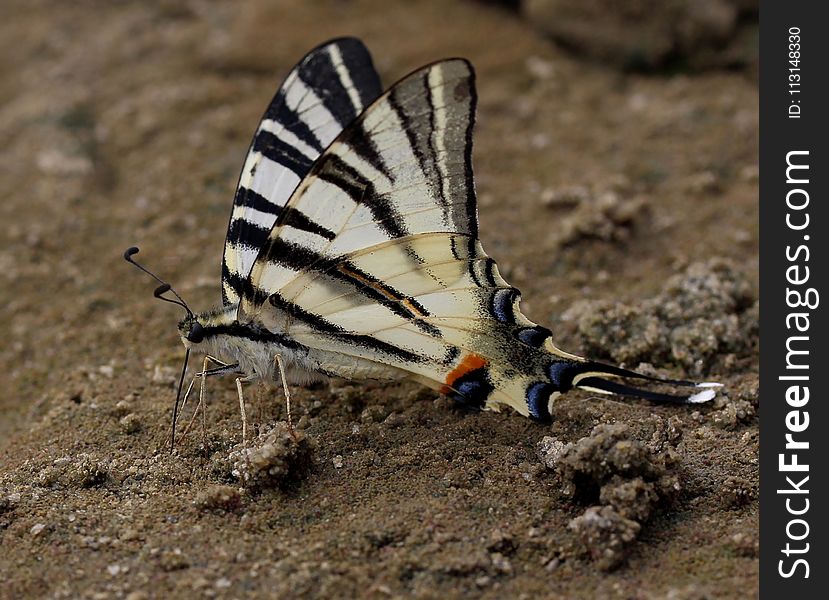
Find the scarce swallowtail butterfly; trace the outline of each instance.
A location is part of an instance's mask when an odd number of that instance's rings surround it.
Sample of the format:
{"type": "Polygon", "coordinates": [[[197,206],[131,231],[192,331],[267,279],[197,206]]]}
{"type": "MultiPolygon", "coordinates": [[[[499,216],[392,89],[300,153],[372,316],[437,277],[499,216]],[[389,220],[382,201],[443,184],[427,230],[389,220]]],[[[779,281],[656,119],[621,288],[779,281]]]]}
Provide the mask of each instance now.
{"type": "MultiPolygon", "coordinates": [[[[246,157],[231,212],[222,265],[222,305],[214,310],[195,314],[162,279],[155,296],[182,305],[188,313],[178,326],[186,350],[206,354],[201,380],[210,375],[235,374],[245,422],[241,382],[262,380],[287,384],[306,384],[324,377],[418,381],[470,407],[496,411],[505,406],[541,422],[550,421],[552,401],[572,388],[644,398],[655,402],[698,403],[713,399],[715,385],[660,379],[573,355],[556,348],[549,330],[530,321],[519,309],[520,292],[506,282],[480,243],[472,162],[472,136],[476,104],[475,76],[471,64],[462,58],[439,61],[414,71],[384,92],[368,51],[358,39],[344,38],[327,42],[308,53],[288,75],[261,120],[246,157]],[[619,378],[670,384],[693,389],[686,394],[666,394],[626,385],[619,378]]],[[[124,258],[144,269],[131,259],[138,249],[130,248],[124,258]]]]}

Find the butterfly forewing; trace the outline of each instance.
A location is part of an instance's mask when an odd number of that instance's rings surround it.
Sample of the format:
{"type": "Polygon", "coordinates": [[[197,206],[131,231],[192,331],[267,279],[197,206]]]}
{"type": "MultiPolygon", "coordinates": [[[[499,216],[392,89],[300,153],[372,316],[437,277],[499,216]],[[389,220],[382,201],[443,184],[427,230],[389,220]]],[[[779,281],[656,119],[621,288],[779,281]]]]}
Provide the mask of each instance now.
{"type": "MultiPolygon", "coordinates": [[[[281,289],[300,273],[328,270],[331,262],[355,252],[405,236],[437,232],[469,234],[474,239],[477,227],[471,160],[471,131],[474,119],[475,96],[471,66],[465,61],[458,59],[438,63],[417,71],[394,86],[344,131],[320,158],[295,193],[258,257],[241,303],[242,313],[253,314],[269,295],[281,289]]],[[[406,259],[418,261],[415,255],[406,259]]]]}
{"type": "Polygon", "coordinates": [[[238,184],[227,234],[222,271],[222,292],[225,305],[237,302],[254,261],[285,204],[318,157],[343,129],[380,95],[382,88],[368,51],[360,41],[352,38],[341,38],[327,43],[313,50],[290,72],[266,111],[250,146],[238,184]]]}

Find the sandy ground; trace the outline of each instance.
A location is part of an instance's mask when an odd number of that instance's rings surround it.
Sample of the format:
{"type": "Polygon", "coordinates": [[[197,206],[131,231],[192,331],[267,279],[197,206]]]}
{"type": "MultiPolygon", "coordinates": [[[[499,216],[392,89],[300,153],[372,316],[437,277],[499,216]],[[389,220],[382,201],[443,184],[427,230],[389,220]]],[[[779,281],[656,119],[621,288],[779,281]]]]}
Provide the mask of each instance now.
{"type": "MultiPolygon", "coordinates": [[[[749,73],[719,71],[650,75],[622,74],[560,50],[513,13],[476,3],[285,2],[89,3],[5,2],[0,31],[0,279],[0,326],[3,369],[0,413],[0,597],[158,598],[176,596],[254,597],[591,598],[747,598],[758,593],[757,285],[757,86],[749,73]],[[152,283],[121,261],[122,249],[137,243],[146,262],[172,281],[193,306],[204,309],[219,300],[218,272],[230,200],[249,137],[281,77],[308,48],[342,33],[363,37],[386,84],[439,57],[465,55],[477,66],[480,101],[475,153],[482,240],[510,282],[523,290],[525,313],[554,330],[560,346],[668,374],[722,380],[728,392],[710,405],[692,410],[572,393],[558,402],[551,427],[512,414],[468,413],[415,386],[341,383],[295,392],[303,446],[301,453],[276,428],[259,484],[233,476],[233,452],[244,452],[233,381],[212,382],[205,440],[197,427],[171,456],[166,447],[175,377],[183,353],[174,328],[180,314],[151,298],[152,283]]],[[[251,420],[263,435],[286,416],[279,391],[264,389],[250,395],[251,420]]]]}

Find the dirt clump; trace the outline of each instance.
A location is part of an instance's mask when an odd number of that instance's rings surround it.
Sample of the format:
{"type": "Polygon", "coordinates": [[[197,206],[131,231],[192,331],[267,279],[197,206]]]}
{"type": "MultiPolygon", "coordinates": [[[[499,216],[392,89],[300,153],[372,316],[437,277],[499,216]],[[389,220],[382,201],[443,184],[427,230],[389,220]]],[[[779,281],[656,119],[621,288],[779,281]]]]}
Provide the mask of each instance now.
{"type": "Polygon", "coordinates": [[[568,211],[557,228],[551,234],[555,245],[562,248],[576,245],[585,240],[599,240],[609,242],[621,242],[630,238],[634,227],[648,212],[648,203],[643,197],[629,197],[618,190],[610,189],[594,193],[580,186],[551,190],[542,197],[542,203],[550,209],[559,209],[568,211]]]}
{"type": "Polygon", "coordinates": [[[690,265],[685,271],[670,278],[657,296],[634,305],[608,301],[580,301],[569,309],[562,319],[577,321],[578,331],[588,355],[630,365],[646,361],[658,364],[673,363],[694,374],[707,373],[715,363],[725,363],[753,355],[759,316],[758,306],[749,280],[729,261],[715,259],[690,265]]]}
{"type": "Polygon", "coordinates": [[[660,69],[677,62],[696,68],[751,65],[755,59],[755,50],[743,39],[751,29],[746,17],[757,12],[757,2],[737,0],[674,0],[670,2],[655,0],[622,3],[605,0],[576,1],[572,0],[524,0],[521,10],[534,25],[564,45],[596,60],[625,69],[660,69]]]}
{"type": "Polygon", "coordinates": [[[260,490],[270,488],[283,488],[295,481],[302,479],[308,474],[313,462],[313,444],[302,430],[291,430],[286,422],[279,422],[271,429],[260,433],[251,445],[231,452],[229,459],[231,474],[247,488],[253,490],[260,490]]]}
{"type": "Polygon", "coordinates": [[[593,504],[582,515],[571,520],[570,527],[580,538],[584,550],[602,570],[610,570],[620,566],[627,554],[626,548],[637,538],[642,526],[660,505],[665,506],[673,502],[681,488],[678,475],[680,459],[675,447],[681,437],[675,425],[668,424],[654,432],[649,445],[632,438],[629,425],[617,423],[597,425],[588,436],[568,445],[547,436],[538,445],[539,456],[546,466],[554,470],[564,485],[564,491],[581,504],[593,504]]]}
{"type": "MultiPolygon", "coordinates": [[[[587,501],[598,499],[601,491],[605,486],[616,487],[622,482],[639,479],[658,485],[659,496],[666,496],[679,485],[673,472],[679,461],[679,456],[671,446],[656,453],[641,442],[630,437],[629,427],[623,423],[597,425],[589,436],[563,446],[558,452],[557,460],[553,464],[555,470],[565,484],[567,492],[576,499],[587,501]]],[[[540,452],[545,452],[545,448],[558,446],[546,439],[540,446],[540,452]]],[[[551,462],[547,456],[542,456],[542,461],[549,467],[551,462]]]]}
{"type": "Polygon", "coordinates": [[[53,460],[51,465],[36,468],[35,485],[46,488],[58,488],[71,489],[100,487],[105,484],[110,477],[110,466],[106,460],[99,459],[87,453],[82,453],[76,456],[67,455],[53,460]]]}

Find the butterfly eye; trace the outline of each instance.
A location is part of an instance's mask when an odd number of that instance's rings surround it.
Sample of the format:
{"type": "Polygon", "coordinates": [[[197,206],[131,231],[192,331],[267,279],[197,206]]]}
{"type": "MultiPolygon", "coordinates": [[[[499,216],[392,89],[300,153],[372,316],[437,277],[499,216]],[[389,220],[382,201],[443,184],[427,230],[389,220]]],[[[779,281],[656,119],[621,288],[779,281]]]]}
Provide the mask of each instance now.
{"type": "Polygon", "coordinates": [[[204,329],[198,322],[194,322],[191,327],[189,332],[187,336],[188,341],[195,343],[199,343],[203,341],[204,337],[204,329]]]}

